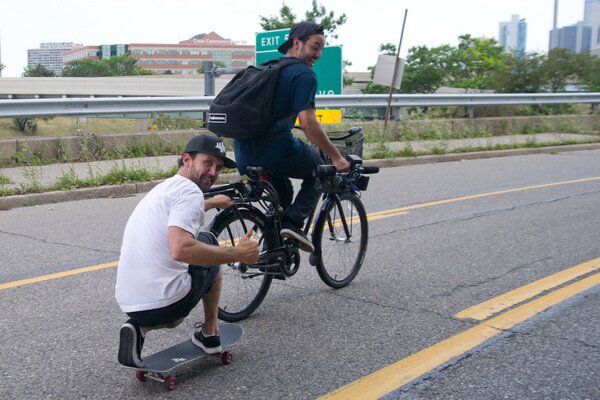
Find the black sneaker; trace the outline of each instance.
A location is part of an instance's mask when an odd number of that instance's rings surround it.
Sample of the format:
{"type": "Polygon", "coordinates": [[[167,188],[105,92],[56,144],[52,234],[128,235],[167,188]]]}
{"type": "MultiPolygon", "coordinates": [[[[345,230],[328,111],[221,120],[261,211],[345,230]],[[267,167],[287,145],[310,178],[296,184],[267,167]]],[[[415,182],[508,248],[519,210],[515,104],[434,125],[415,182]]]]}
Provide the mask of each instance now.
{"type": "Polygon", "coordinates": [[[287,227],[280,230],[280,234],[282,237],[293,241],[297,244],[300,250],[310,253],[314,252],[314,247],[311,241],[305,236],[303,232],[292,228],[287,227]]]}
{"type": "Polygon", "coordinates": [[[141,358],[141,353],[144,343],[144,339],[137,324],[130,319],[120,328],[120,342],[118,354],[118,361],[122,364],[127,366],[140,368],[143,366],[143,362],[141,358]]]}
{"type": "Polygon", "coordinates": [[[194,333],[192,337],[192,343],[201,348],[205,353],[210,354],[221,353],[222,349],[221,346],[220,335],[212,336],[205,336],[200,327],[200,330],[194,333]]]}

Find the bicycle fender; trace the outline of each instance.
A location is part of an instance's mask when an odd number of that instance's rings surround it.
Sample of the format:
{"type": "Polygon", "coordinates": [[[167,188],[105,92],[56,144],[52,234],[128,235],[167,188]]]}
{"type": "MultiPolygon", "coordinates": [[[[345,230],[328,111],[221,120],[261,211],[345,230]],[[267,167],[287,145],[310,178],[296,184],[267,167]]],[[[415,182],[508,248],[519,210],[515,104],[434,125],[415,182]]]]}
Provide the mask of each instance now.
{"type": "Polygon", "coordinates": [[[229,207],[218,212],[213,218],[205,229],[212,232],[214,226],[216,222],[223,218],[227,217],[231,214],[235,213],[238,210],[242,210],[242,209],[259,213],[264,214],[260,209],[250,204],[243,203],[237,204],[231,207],[229,207]]]}

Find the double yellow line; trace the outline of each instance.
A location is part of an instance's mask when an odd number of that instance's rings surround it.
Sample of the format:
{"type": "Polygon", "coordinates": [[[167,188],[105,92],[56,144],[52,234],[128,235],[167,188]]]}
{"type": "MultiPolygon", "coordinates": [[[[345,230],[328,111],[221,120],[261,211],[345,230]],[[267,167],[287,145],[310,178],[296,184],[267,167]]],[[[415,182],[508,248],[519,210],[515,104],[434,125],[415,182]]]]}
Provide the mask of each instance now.
{"type": "Polygon", "coordinates": [[[600,257],[572,267],[462,311],[455,315],[456,318],[482,320],[519,304],[522,304],[460,333],[347,385],[320,398],[322,399],[376,399],[394,391],[456,358],[474,349],[494,337],[506,331],[549,308],[600,283],[600,257]],[[542,294],[553,289],[550,293],[542,294]]]}
{"type": "MultiPolygon", "coordinates": [[[[600,180],[600,176],[587,178],[577,179],[517,188],[459,197],[412,205],[368,214],[368,220],[373,221],[392,217],[406,214],[412,210],[463,201],[510,193],[551,187],[570,184],[581,183],[600,180]]],[[[108,268],[115,267],[117,262],[113,262],[80,268],[16,281],[8,282],[0,284],[0,290],[61,278],[87,272],[95,271],[108,268]]]]}

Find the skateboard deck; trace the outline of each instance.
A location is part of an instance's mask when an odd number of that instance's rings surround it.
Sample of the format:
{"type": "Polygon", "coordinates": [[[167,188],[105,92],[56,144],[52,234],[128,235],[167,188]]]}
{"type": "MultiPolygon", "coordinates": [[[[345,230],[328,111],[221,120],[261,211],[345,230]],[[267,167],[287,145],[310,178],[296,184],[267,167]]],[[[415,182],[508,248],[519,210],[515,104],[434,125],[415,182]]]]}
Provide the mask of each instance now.
{"type": "Polygon", "coordinates": [[[177,368],[206,356],[216,356],[221,358],[223,364],[229,364],[232,360],[232,353],[225,350],[240,341],[243,335],[243,329],[240,325],[229,323],[220,323],[219,327],[222,351],[221,353],[210,354],[206,353],[200,348],[193,344],[191,338],[185,341],[148,356],[143,359],[143,367],[139,368],[135,367],[123,366],[126,368],[136,370],[136,376],[138,380],[144,381],[148,378],[162,382],[167,390],[171,390],[175,387],[176,375],[168,375],[177,368]]]}

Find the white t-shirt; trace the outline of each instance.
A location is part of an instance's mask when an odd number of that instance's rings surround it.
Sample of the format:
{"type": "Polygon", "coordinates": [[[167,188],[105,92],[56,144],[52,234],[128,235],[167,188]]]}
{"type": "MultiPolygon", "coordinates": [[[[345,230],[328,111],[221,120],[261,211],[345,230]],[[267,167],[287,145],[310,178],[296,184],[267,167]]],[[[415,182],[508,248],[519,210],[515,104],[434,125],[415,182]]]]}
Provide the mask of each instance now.
{"type": "Polygon", "coordinates": [[[128,220],[124,233],[118,267],[115,294],[118,303],[123,312],[135,312],[165,307],[182,299],[191,290],[191,280],[188,269],[189,264],[172,259],[168,245],[167,228],[172,225],[183,229],[196,237],[204,223],[204,196],[199,187],[190,180],[180,175],[175,175],[156,186],[146,195],[136,207],[128,220]]]}

